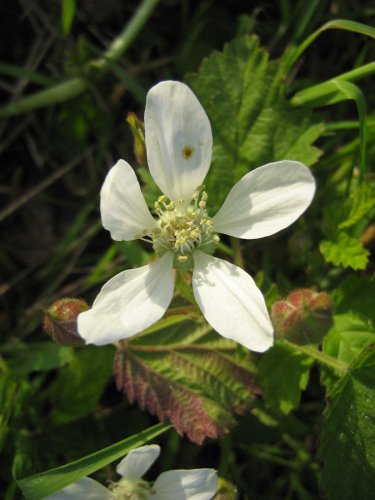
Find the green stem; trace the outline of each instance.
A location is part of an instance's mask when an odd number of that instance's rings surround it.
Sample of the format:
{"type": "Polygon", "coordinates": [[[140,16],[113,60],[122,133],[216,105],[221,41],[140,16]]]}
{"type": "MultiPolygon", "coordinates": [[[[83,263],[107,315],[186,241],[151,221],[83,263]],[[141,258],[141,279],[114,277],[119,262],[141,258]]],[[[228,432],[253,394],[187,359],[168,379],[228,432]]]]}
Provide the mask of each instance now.
{"type": "Polygon", "coordinates": [[[126,26],[119,36],[115,38],[108,49],[105,53],[102,58],[92,63],[95,67],[100,68],[106,67],[108,65],[108,61],[114,61],[119,59],[131,44],[136,37],[138,35],[158,4],[159,0],[144,0],[137,10],[134,16],[126,26]]]}
{"type": "Polygon", "coordinates": [[[185,306],[177,307],[170,309],[166,312],[165,317],[167,317],[179,315],[185,315],[186,319],[190,319],[194,318],[198,315],[199,317],[200,313],[199,310],[197,306],[191,305],[193,306],[185,306]]]}
{"type": "MultiPolygon", "coordinates": [[[[86,77],[83,69],[83,76],[70,79],[62,82],[13,102],[0,109],[0,117],[6,117],[23,113],[36,109],[67,101],[76,97],[82,94],[88,89],[91,79],[90,77],[86,77]]],[[[108,70],[113,63],[122,56],[140,32],[160,0],[144,0],[137,10],[132,18],[118,37],[117,36],[108,49],[99,59],[92,61],[87,65],[87,69],[93,68],[99,70],[99,77],[103,70],[108,70]]],[[[137,87],[137,97],[140,98],[140,91],[137,87]]]]}
{"type": "Polygon", "coordinates": [[[319,350],[315,347],[311,345],[298,345],[285,340],[284,340],[288,345],[292,347],[296,350],[305,354],[322,364],[340,372],[340,373],[345,374],[348,369],[348,365],[334,357],[330,356],[319,350]]]}
{"type": "Polygon", "coordinates": [[[224,435],[221,439],[221,449],[219,469],[219,473],[221,477],[226,477],[228,473],[230,463],[231,449],[231,434],[229,433],[224,435]]]}
{"type": "Polygon", "coordinates": [[[230,237],[231,246],[233,250],[233,259],[235,264],[239,267],[244,268],[244,262],[243,258],[240,244],[240,240],[238,238],[230,237]]]}

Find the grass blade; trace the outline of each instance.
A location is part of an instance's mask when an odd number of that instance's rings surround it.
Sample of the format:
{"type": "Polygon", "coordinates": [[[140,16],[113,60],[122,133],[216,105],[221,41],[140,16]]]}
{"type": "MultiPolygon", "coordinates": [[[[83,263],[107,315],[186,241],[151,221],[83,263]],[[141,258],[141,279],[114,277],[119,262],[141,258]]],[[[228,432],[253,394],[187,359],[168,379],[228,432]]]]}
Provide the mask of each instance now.
{"type": "Polygon", "coordinates": [[[66,486],[90,474],[116,460],[121,458],[131,450],[140,446],[156,437],[171,428],[171,424],[166,424],[160,423],[148,429],[78,460],[56,468],[17,481],[18,485],[28,500],[39,500],[49,495],[62,489],[66,486]]]}

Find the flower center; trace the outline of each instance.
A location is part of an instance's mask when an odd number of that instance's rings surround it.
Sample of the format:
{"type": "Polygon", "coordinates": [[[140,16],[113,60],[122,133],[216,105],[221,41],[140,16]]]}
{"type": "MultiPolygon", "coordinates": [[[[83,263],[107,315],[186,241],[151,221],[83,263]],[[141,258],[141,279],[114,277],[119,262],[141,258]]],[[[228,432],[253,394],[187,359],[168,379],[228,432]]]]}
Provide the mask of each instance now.
{"type": "Polygon", "coordinates": [[[159,216],[158,226],[151,234],[154,249],[157,254],[162,255],[169,250],[175,254],[175,267],[192,267],[191,255],[194,250],[198,248],[207,253],[212,253],[220,238],[213,231],[213,223],[206,210],[206,203],[208,196],[204,190],[204,186],[199,186],[195,191],[188,205],[183,199],[178,200],[177,206],[164,195],[160,196],[155,204],[155,213],[159,216]]]}
{"type": "Polygon", "coordinates": [[[123,478],[118,483],[112,483],[111,488],[111,500],[147,500],[152,492],[151,486],[146,481],[142,480],[135,480],[123,478]]]}

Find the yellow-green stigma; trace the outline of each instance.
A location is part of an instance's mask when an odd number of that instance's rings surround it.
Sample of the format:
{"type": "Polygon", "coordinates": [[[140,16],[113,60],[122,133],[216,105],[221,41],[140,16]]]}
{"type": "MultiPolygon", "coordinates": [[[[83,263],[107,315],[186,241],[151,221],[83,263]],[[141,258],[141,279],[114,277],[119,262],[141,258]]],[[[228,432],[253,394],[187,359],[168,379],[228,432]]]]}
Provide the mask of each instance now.
{"type": "Polygon", "coordinates": [[[189,203],[181,199],[176,203],[170,200],[164,195],[160,196],[155,204],[155,213],[159,216],[158,225],[151,235],[155,252],[159,255],[162,255],[168,251],[175,253],[175,259],[174,263],[175,267],[192,267],[192,261],[191,255],[194,250],[199,249],[207,253],[213,253],[215,247],[220,238],[213,231],[213,223],[206,210],[206,203],[208,196],[204,190],[204,186],[199,186],[195,191],[189,203]]]}

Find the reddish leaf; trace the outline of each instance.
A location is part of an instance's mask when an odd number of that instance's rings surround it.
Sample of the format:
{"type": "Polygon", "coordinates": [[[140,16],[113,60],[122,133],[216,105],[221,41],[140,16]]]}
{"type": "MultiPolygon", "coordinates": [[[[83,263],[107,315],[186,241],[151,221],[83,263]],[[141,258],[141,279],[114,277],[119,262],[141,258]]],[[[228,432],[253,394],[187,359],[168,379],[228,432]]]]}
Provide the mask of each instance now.
{"type": "Polygon", "coordinates": [[[192,441],[201,444],[205,437],[216,438],[229,430],[235,423],[234,413],[240,414],[246,411],[258,390],[254,382],[253,366],[251,362],[250,354],[245,354],[236,344],[206,331],[193,341],[186,335],[180,342],[176,338],[173,344],[160,345],[160,338],[167,342],[171,337],[159,331],[156,339],[155,334],[145,336],[130,343],[124,342],[116,355],[114,368],[118,390],[123,390],[131,403],[136,402],[142,410],[147,410],[161,421],[170,420],[180,435],[186,434],[192,441]],[[155,338],[154,345],[149,344],[155,338]]]}

